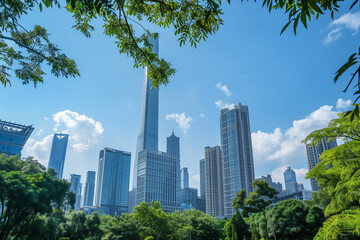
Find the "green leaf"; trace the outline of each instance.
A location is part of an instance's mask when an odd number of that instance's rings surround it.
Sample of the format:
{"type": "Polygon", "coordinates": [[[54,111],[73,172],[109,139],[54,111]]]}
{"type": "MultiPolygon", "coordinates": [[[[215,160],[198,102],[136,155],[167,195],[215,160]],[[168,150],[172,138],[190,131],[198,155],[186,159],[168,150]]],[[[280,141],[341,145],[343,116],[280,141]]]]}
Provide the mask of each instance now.
{"type": "Polygon", "coordinates": [[[320,14],[324,14],[322,10],[321,10],[319,6],[317,6],[316,2],[313,0],[308,0],[308,2],[312,9],[314,9],[316,12],[320,14]]]}
{"type": "Polygon", "coordinates": [[[294,22],[293,27],[294,33],[296,36],[296,31],[298,23],[300,16],[300,12],[295,19],[294,22]]]}
{"type": "Polygon", "coordinates": [[[352,66],[357,63],[359,62],[357,61],[356,60],[356,53],[355,53],[351,55],[346,63],[341,67],[340,68],[336,73],[336,75],[334,79],[335,84],[336,83],[339,77],[347,70],[352,66]]]}
{"type": "Polygon", "coordinates": [[[290,25],[291,21],[289,21],[282,29],[280,35],[286,30],[289,25],[290,25]]]}

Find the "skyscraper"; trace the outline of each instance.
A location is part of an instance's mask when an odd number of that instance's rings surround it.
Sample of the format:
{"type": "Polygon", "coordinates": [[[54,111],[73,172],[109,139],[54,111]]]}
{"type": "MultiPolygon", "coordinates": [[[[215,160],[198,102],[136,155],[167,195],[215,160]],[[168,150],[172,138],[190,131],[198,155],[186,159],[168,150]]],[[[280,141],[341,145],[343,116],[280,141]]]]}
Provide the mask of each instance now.
{"type": "MultiPolygon", "coordinates": [[[[293,192],[291,191],[292,187],[291,189],[291,184],[292,182],[297,183],[295,171],[292,170],[290,166],[288,166],[284,173],[285,188],[288,192],[289,193],[293,192]]],[[[295,189],[294,184],[293,189],[295,189]]]]}
{"type": "Polygon", "coordinates": [[[200,197],[201,199],[205,199],[206,198],[205,189],[205,159],[202,159],[199,161],[200,165],[200,197]]]}
{"type": "Polygon", "coordinates": [[[70,191],[74,192],[76,196],[75,204],[74,208],[76,211],[80,210],[81,194],[81,187],[82,189],[81,182],[81,175],[75,174],[71,174],[70,177],[71,175],[70,183],[71,183],[70,187],[70,191]]]}
{"type": "Polygon", "coordinates": [[[181,189],[184,189],[189,188],[189,177],[188,168],[184,167],[182,168],[181,169],[181,189]]]}
{"type": "Polygon", "coordinates": [[[87,174],[86,180],[84,193],[84,197],[83,206],[93,206],[94,195],[95,185],[95,178],[96,172],[94,171],[88,171],[87,174]]]}
{"type": "Polygon", "coordinates": [[[180,180],[180,139],[179,137],[175,136],[174,131],[173,131],[171,136],[167,137],[167,150],[166,152],[170,155],[175,157],[177,161],[176,162],[176,172],[177,186],[177,191],[179,191],[181,187],[180,180]]]}
{"type": "Polygon", "coordinates": [[[175,157],[164,152],[148,150],[144,150],[138,153],[138,171],[137,175],[138,177],[137,181],[136,200],[135,205],[138,205],[142,202],[160,201],[164,211],[169,212],[176,210],[176,196],[177,188],[176,190],[177,177],[176,173],[177,165],[177,160],[175,157]]]}
{"type": "Polygon", "coordinates": [[[282,184],[278,182],[276,183],[272,181],[272,179],[271,175],[267,174],[266,176],[263,176],[259,178],[256,179],[258,180],[262,180],[266,182],[271,187],[275,189],[280,193],[282,193],[283,189],[282,188],[282,184]]]}
{"type": "MultiPolygon", "coordinates": [[[[137,146],[135,160],[134,164],[133,185],[132,184],[133,190],[137,188],[137,183],[138,153],[146,149],[154,151],[158,151],[158,127],[159,105],[159,88],[151,88],[151,81],[148,76],[148,67],[145,67],[144,75],[143,96],[142,105],[142,109],[139,133],[137,140],[137,146]]],[[[149,42],[152,44],[152,52],[158,54],[159,48],[159,44],[158,39],[153,39],[149,42]]]]}
{"type": "Polygon", "coordinates": [[[28,126],[18,124],[4,121],[0,120],[0,154],[3,153],[7,154],[8,156],[17,154],[21,155],[21,150],[22,152],[23,147],[34,129],[32,125],[28,126]]]}
{"type": "Polygon", "coordinates": [[[252,190],[252,183],[254,179],[254,169],[252,147],[249,117],[248,107],[239,104],[233,108],[225,108],[220,111],[221,149],[222,149],[223,169],[224,207],[224,213],[225,217],[230,217],[235,213],[232,205],[232,201],[241,189],[246,189],[247,196],[252,190]]]}
{"type": "MultiPolygon", "coordinates": [[[[141,118],[140,123],[139,132],[137,140],[137,145],[134,164],[133,173],[132,190],[130,194],[131,199],[127,201],[133,205],[128,207],[132,209],[128,212],[132,212],[133,207],[135,206],[136,198],[137,181],[139,152],[140,152],[146,149],[154,151],[158,151],[158,127],[159,105],[159,88],[151,88],[151,80],[148,76],[148,67],[145,67],[144,72],[143,94],[141,118]]],[[[158,39],[150,39],[150,43],[152,44],[152,52],[158,54],[159,50],[159,43],[158,39]]]]}
{"type": "MultiPolygon", "coordinates": [[[[318,145],[315,145],[311,146],[310,144],[306,144],[306,150],[308,169],[310,170],[312,169],[321,161],[319,157],[325,150],[329,150],[337,146],[337,144],[336,140],[334,140],[328,141],[328,137],[324,137],[318,145]]],[[[318,189],[318,185],[317,181],[313,178],[310,178],[311,186],[313,191],[317,191],[318,189]]]]}
{"type": "Polygon", "coordinates": [[[223,180],[222,163],[221,154],[221,150],[219,146],[213,147],[205,147],[205,181],[206,203],[206,213],[212,216],[220,217],[224,217],[224,209],[223,180]]]}
{"type": "Polygon", "coordinates": [[[49,163],[48,165],[48,169],[52,168],[56,171],[57,175],[56,176],[60,179],[62,179],[65,160],[67,146],[68,140],[68,134],[54,134],[50,155],[49,163]]]}
{"type": "Polygon", "coordinates": [[[99,158],[99,162],[97,180],[96,185],[95,206],[104,208],[104,212],[112,216],[116,213],[120,215],[123,213],[128,211],[128,203],[129,185],[130,171],[131,153],[109,148],[105,148],[100,151],[99,158]]]}

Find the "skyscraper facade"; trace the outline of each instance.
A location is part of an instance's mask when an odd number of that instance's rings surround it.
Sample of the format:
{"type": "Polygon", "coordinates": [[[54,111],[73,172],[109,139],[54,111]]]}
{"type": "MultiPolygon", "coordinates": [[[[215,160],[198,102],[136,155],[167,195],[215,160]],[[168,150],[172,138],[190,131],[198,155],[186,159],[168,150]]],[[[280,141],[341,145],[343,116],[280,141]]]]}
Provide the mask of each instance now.
{"type": "MultiPolygon", "coordinates": [[[[143,92],[142,107],[141,118],[138,138],[137,139],[137,145],[134,164],[133,181],[132,188],[133,186],[133,191],[136,191],[137,185],[138,160],[138,156],[139,152],[146,149],[154,151],[158,151],[158,130],[159,102],[159,88],[152,88],[151,85],[152,81],[148,76],[148,67],[145,67],[144,76],[143,92]]],[[[149,42],[152,44],[152,52],[158,54],[159,50],[159,44],[158,39],[153,39],[149,42]]]]}
{"type": "Polygon", "coordinates": [[[181,171],[181,189],[184,189],[189,188],[189,177],[188,168],[184,167],[182,167],[180,173],[181,171]]]}
{"type": "Polygon", "coordinates": [[[282,184],[278,182],[276,183],[272,181],[272,179],[271,175],[268,174],[259,178],[256,179],[258,180],[262,180],[266,182],[271,187],[275,189],[280,193],[282,193],[283,189],[282,188],[282,184]]]}
{"type": "MultiPolygon", "coordinates": [[[[290,166],[285,170],[284,175],[285,189],[289,192],[287,193],[291,193],[291,184],[292,182],[297,183],[295,171],[292,170],[290,166]]],[[[295,189],[294,185],[293,188],[294,189],[295,189]]]]}
{"type": "Polygon", "coordinates": [[[62,179],[66,153],[68,140],[68,134],[54,134],[50,155],[49,163],[48,165],[48,169],[53,168],[57,174],[56,176],[60,179],[62,179]]]}
{"type": "Polygon", "coordinates": [[[213,147],[205,147],[205,181],[206,203],[206,213],[212,216],[219,217],[223,217],[224,213],[223,176],[222,167],[221,150],[219,146],[213,147]]]}
{"type": "Polygon", "coordinates": [[[81,182],[81,175],[75,174],[71,174],[70,177],[71,175],[70,183],[71,183],[70,187],[70,191],[74,192],[76,196],[76,198],[74,208],[76,211],[80,210],[81,194],[81,187],[82,189],[81,182]]]}
{"type": "Polygon", "coordinates": [[[28,126],[18,124],[4,121],[0,120],[0,154],[3,153],[7,154],[8,156],[17,154],[21,155],[21,150],[22,152],[23,147],[34,129],[32,125],[28,126]]]}
{"type": "Polygon", "coordinates": [[[177,177],[176,173],[177,165],[177,160],[175,157],[164,152],[148,150],[144,150],[138,153],[138,165],[136,199],[135,205],[138,205],[142,202],[160,201],[164,211],[169,212],[176,210],[176,196],[177,188],[176,190],[177,177]]]}
{"type": "Polygon", "coordinates": [[[221,144],[223,164],[223,177],[224,199],[224,213],[225,217],[230,217],[235,213],[232,205],[232,201],[241,189],[246,189],[247,196],[252,190],[252,183],[254,179],[254,169],[252,147],[250,128],[249,115],[248,107],[240,104],[232,108],[225,108],[220,111],[220,122],[221,144]]]}
{"type": "Polygon", "coordinates": [[[105,148],[100,151],[99,158],[99,162],[97,180],[96,185],[95,206],[103,208],[105,213],[114,216],[116,212],[116,214],[121,215],[123,213],[128,211],[128,203],[129,185],[130,173],[131,153],[114,149],[109,148],[105,148]]]}
{"type": "Polygon", "coordinates": [[[96,172],[94,171],[88,171],[87,174],[85,186],[84,193],[84,197],[83,206],[93,206],[94,195],[95,185],[95,178],[96,172]]]}
{"type": "Polygon", "coordinates": [[[179,191],[181,187],[180,178],[181,180],[180,171],[180,138],[176,136],[175,137],[174,131],[173,131],[171,136],[167,137],[167,150],[166,152],[170,155],[175,157],[176,159],[176,177],[177,181],[176,186],[177,191],[179,191]]]}
{"type": "MultiPolygon", "coordinates": [[[[337,144],[336,140],[327,141],[330,140],[326,137],[324,137],[319,144],[311,146],[310,144],[306,144],[307,166],[308,165],[309,170],[313,169],[321,160],[320,161],[320,156],[325,150],[329,150],[337,146],[337,144]]],[[[317,191],[318,189],[318,185],[317,181],[313,178],[310,178],[311,187],[313,191],[317,191]]]]}
{"type": "Polygon", "coordinates": [[[200,197],[201,199],[205,199],[206,198],[205,187],[205,159],[202,159],[199,161],[200,165],[200,197]]]}

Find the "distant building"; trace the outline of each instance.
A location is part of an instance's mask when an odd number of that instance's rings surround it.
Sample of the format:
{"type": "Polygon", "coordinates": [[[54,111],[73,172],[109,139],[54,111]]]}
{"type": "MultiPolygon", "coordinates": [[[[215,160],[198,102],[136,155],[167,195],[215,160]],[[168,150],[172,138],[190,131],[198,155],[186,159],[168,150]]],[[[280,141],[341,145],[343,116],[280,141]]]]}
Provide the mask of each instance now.
{"type": "Polygon", "coordinates": [[[199,163],[200,163],[200,197],[201,199],[205,199],[206,198],[205,187],[205,159],[201,159],[199,163]]]}
{"type": "Polygon", "coordinates": [[[195,199],[197,199],[198,195],[198,189],[194,188],[183,188],[185,189],[181,189],[178,193],[178,205],[180,205],[185,202],[188,201],[195,199]]]}
{"type": "Polygon", "coordinates": [[[95,185],[95,178],[96,172],[94,171],[88,171],[87,174],[85,186],[84,195],[84,199],[83,206],[93,206],[94,195],[95,185]]]}
{"type": "MultiPolygon", "coordinates": [[[[337,144],[336,140],[334,140],[328,141],[328,137],[324,137],[319,144],[311,146],[310,144],[306,144],[305,148],[306,150],[308,169],[310,170],[314,168],[321,160],[320,161],[320,156],[325,150],[329,150],[336,147],[338,145],[337,144]]],[[[313,191],[317,191],[318,189],[318,185],[317,181],[313,178],[311,178],[310,177],[311,187],[313,191]]]]}
{"type": "Polygon", "coordinates": [[[292,182],[296,182],[297,184],[295,171],[292,170],[290,166],[285,170],[284,174],[285,188],[288,192],[288,193],[292,193],[291,188],[291,184],[292,182]]]}
{"type": "Polygon", "coordinates": [[[71,175],[70,183],[71,183],[70,187],[70,191],[74,192],[76,196],[76,198],[74,208],[76,211],[80,210],[81,196],[82,185],[81,184],[81,175],[75,174],[71,174],[70,177],[71,175]]]}
{"type": "Polygon", "coordinates": [[[302,201],[306,200],[310,200],[312,199],[311,194],[314,191],[308,190],[301,190],[303,191],[298,191],[293,193],[287,194],[282,195],[272,200],[272,203],[277,203],[285,200],[292,199],[297,199],[302,201]]]}
{"type": "Polygon", "coordinates": [[[128,205],[129,185],[130,171],[131,153],[114,149],[109,148],[105,148],[100,151],[99,158],[99,162],[97,178],[96,184],[95,205],[96,207],[100,207],[104,209],[104,213],[109,215],[114,216],[115,214],[120,215],[125,212],[128,212],[128,205]]]}
{"type": "Polygon", "coordinates": [[[57,174],[56,176],[60,179],[62,179],[66,153],[68,140],[68,134],[54,134],[50,155],[49,163],[48,165],[48,169],[53,168],[57,174]]]}
{"type": "Polygon", "coordinates": [[[181,168],[180,172],[181,180],[181,189],[184,189],[189,188],[189,177],[188,168],[184,167],[185,168],[181,168]]]}
{"type": "Polygon", "coordinates": [[[304,187],[302,183],[299,183],[298,186],[298,191],[303,191],[304,189],[304,187]]]}
{"type": "Polygon", "coordinates": [[[224,213],[225,217],[231,217],[235,212],[232,205],[232,202],[236,195],[241,189],[245,189],[247,196],[253,189],[252,184],[255,178],[254,175],[254,168],[252,146],[250,127],[249,114],[248,108],[249,107],[239,104],[233,108],[225,108],[220,110],[220,125],[222,157],[223,161],[224,205],[224,213]]]}
{"type": "Polygon", "coordinates": [[[174,132],[175,131],[172,131],[172,135],[168,137],[167,138],[167,150],[166,152],[170,155],[175,157],[176,159],[176,181],[176,188],[178,192],[181,188],[180,163],[180,138],[175,135],[174,132]]]}
{"type": "Polygon", "coordinates": [[[3,153],[7,154],[9,156],[19,154],[17,155],[21,156],[21,152],[24,146],[34,129],[31,125],[27,126],[0,120],[0,154],[3,153]]]}
{"type": "Polygon", "coordinates": [[[274,188],[275,189],[280,193],[282,193],[283,189],[282,188],[282,184],[278,182],[273,182],[272,179],[271,175],[268,174],[259,178],[256,179],[258,180],[262,180],[268,183],[270,187],[274,188]]]}
{"type": "Polygon", "coordinates": [[[291,182],[290,193],[298,192],[299,191],[298,187],[298,183],[296,182],[291,182]]]}
{"type": "Polygon", "coordinates": [[[206,208],[206,213],[212,216],[219,217],[224,217],[224,205],[223,182],[223,170],[222,165],[221,150],[219,146],[213,147],[205,147],[205,176],[206,208]]]}
{"type": "Polygon", "coordinates": [[[142,202],[160,201],[163,211],[170,212],[177,210],[176,191],[177,193],[177,158],[167,153],[158,151],[144,150],[139,152],[138,159],[137,185],[135,205],[137,206],[142,202]]]}
{"type": "Polygon", "coordinates": [[[181,204],[181,208],[187,209],[191,209],[192,208],[196,209],[205,213],[206,207],[205,203],[205,199],[202,199],[198,197],[197,198],[185,201],[181,204]]]}

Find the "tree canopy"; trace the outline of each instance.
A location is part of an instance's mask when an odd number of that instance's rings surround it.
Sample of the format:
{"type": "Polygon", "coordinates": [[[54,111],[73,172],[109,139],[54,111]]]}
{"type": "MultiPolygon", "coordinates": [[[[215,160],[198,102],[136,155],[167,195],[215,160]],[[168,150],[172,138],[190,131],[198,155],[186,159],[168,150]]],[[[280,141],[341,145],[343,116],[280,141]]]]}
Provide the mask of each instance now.
{"type": "Polygon", "coordinates": [[[331,121],[327,128],[322,129],[312,132],[304,141],[313,144],[318,144],[321,138],[329,136],[329,140],[342,137],[347,142],[332,149],[323,152],[320,157],[321,161],[311,170],[307,173],[307,178],[315,178],[318,182],[321,189],[321,193],[328,199],[325,209],[325,217],[328,218],[316,236],[317,239],[360,239],[360,190],[360,147],[359,143],[360,139],[360,118],[342,113],[338,118],[331,121]]]}

